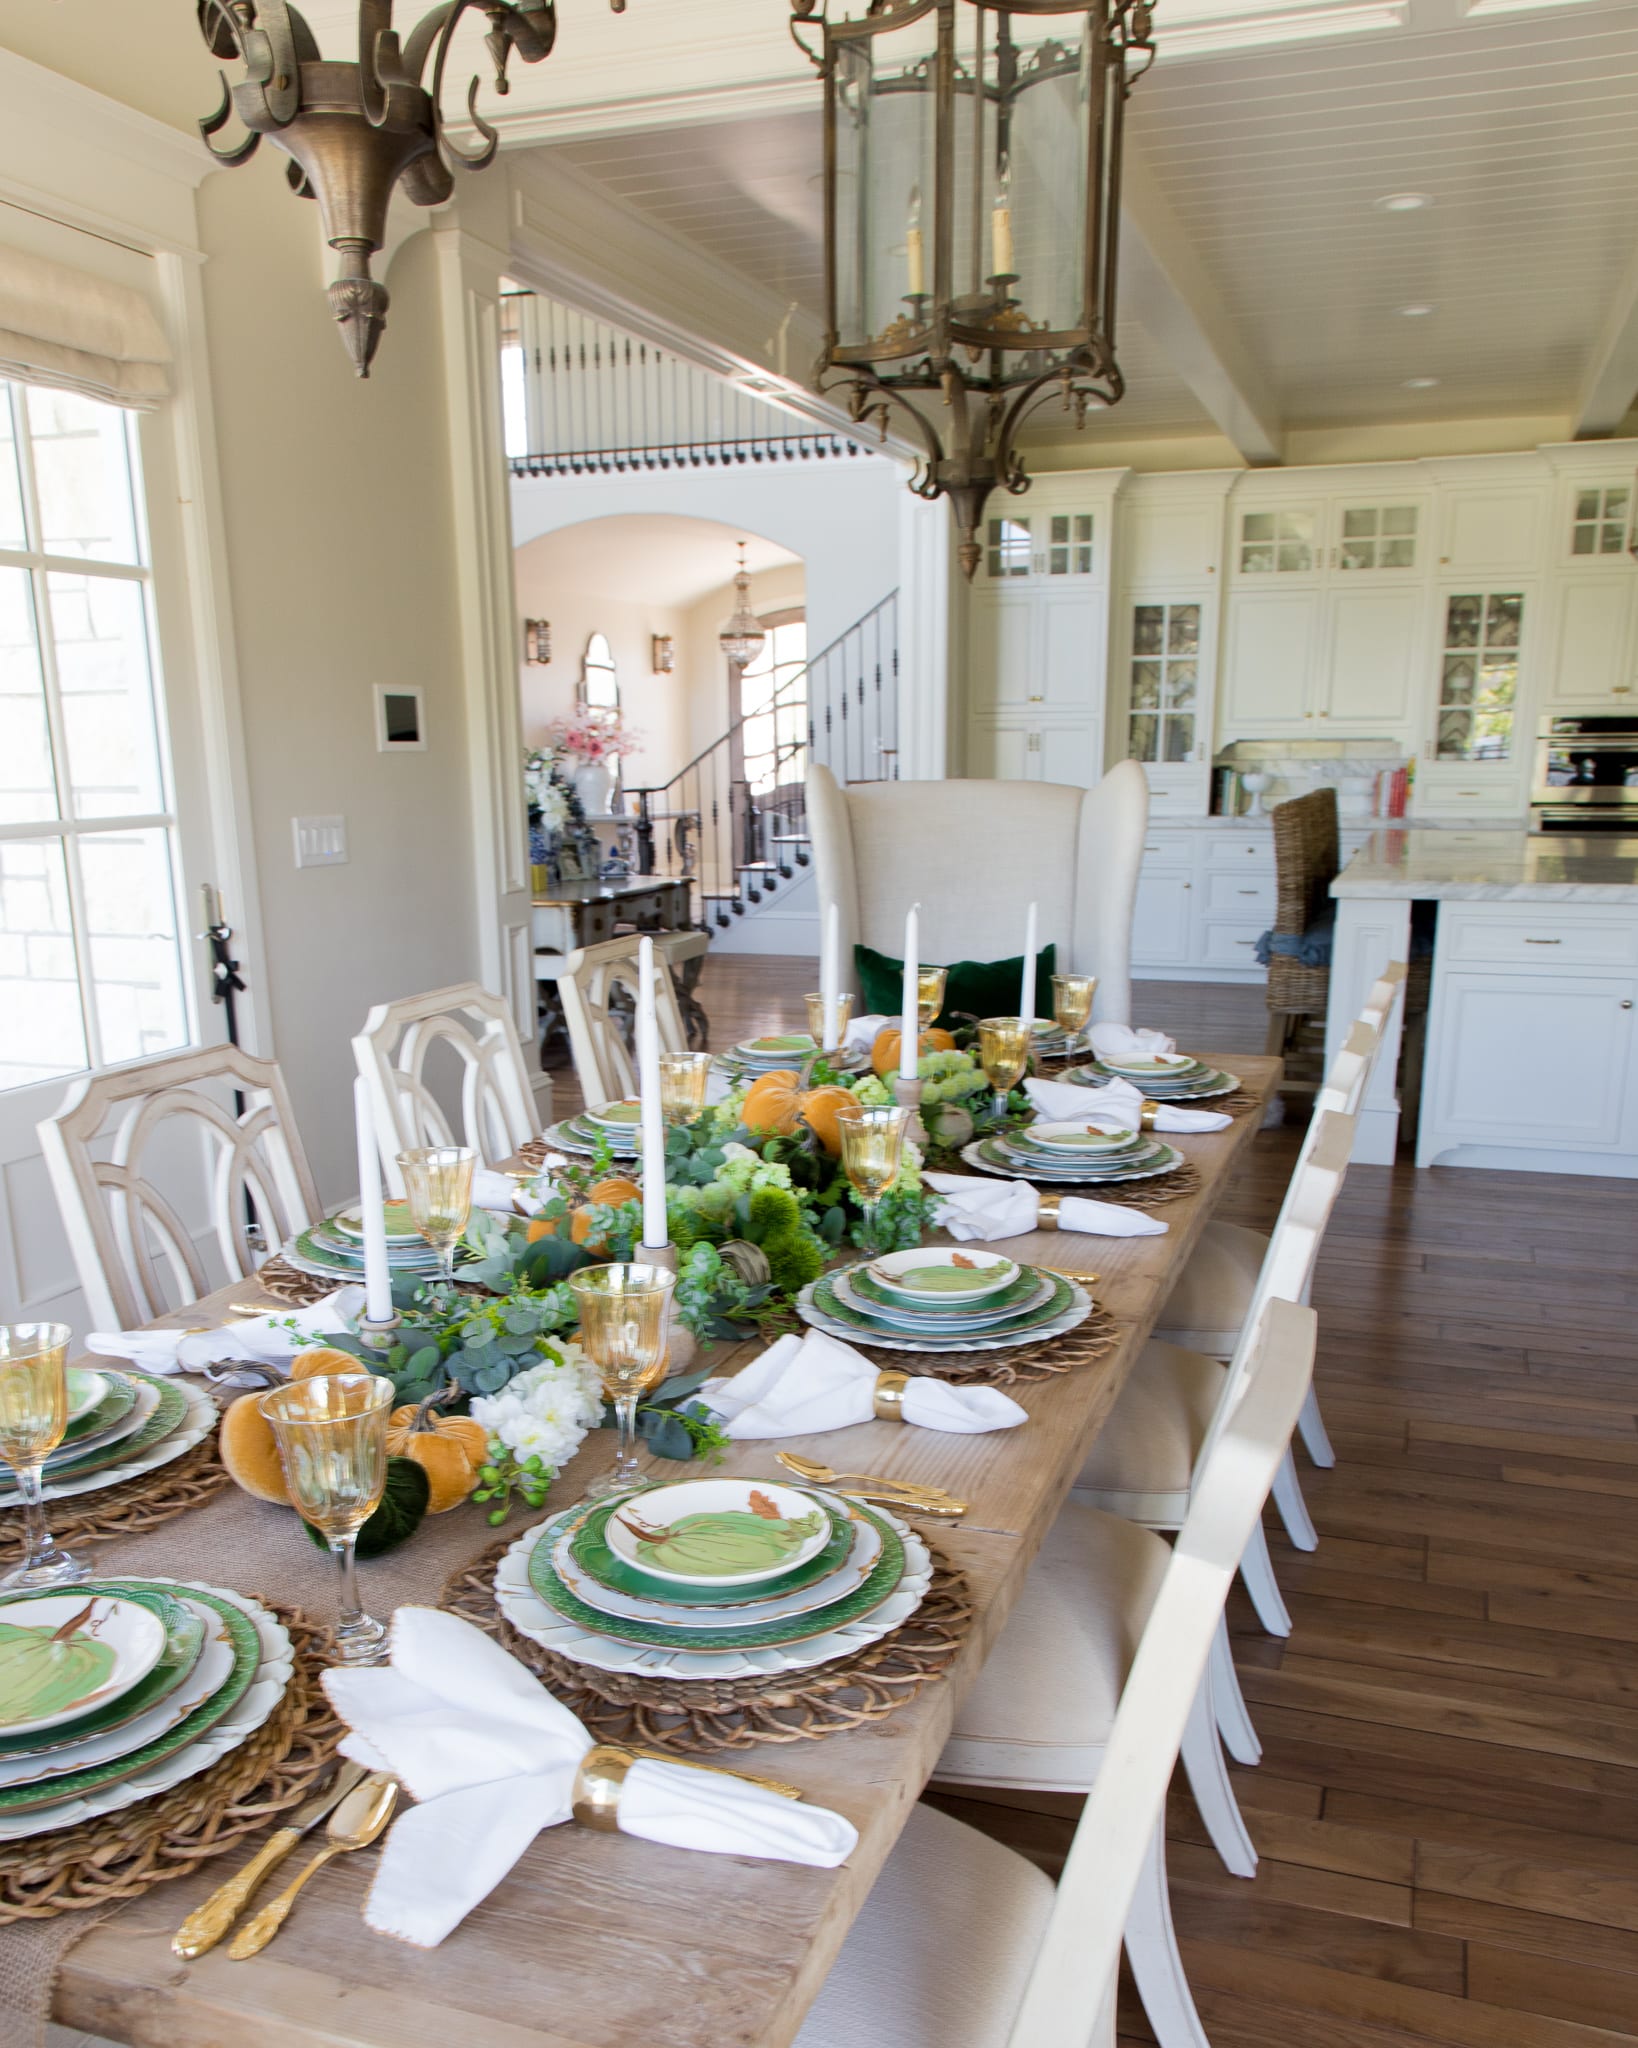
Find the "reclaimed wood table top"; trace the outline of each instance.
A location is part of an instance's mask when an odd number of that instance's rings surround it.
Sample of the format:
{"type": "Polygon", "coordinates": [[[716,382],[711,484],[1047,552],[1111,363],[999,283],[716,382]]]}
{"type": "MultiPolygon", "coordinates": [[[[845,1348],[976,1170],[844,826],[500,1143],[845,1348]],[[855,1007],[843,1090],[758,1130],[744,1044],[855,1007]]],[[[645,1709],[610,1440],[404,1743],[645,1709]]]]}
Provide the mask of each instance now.
{"type": "MultiPolygon", "coordinates": [[[[190,1966],[173,1957],[168,1940],[183,1916],[245,1859],[233,1858],[145,1894],[94,1926],[64,1957],[53,2013],[60,2022],[143,2048],[219,2048],[227,2042],[294,2048],[437,2048],[472,2039],[495,2048],[776,2048],[791,2042],[940,1753],[959,1705],[999,1634],[1031,1562],[1260,1117],[1251,1111],[1222,1133],[1173,1139],[1201,1172],[1199,1192],[1162,1208],[1168,1234],[1127,1240],[1042,1232],[1007,1242],[1012,1255],[1097,1279],[1095,1297],[1120,1323],[1120,1342],[1102,1359],[1054,1380],[1013,1389],[1031,1417],[1020,1430],[961,1437],[881,1421],[788,1444],[834,1464],[944,1485],[972,1503],[962,1524],[932,1529],[932,1541],[968,1575],[975,1621],[947,1676],[887,1718],[829,1738],[736,1751],[721,1762],[785,1779],[855,1823],[860,1845],[839,1870],[697,1854],[567,1826],[544,1831],[505,1880],[437,1950],[422,1951],[368,1932],[358,1912],[369,1871],[341,1857],[316,1878],[277,1943],[250,1963],[233,1963],[223,1945],[190,1966]]],[[[494,1537],[479,1513],[458,1510],[425,1525],[412,1544],[362,1569],[366,1600],[379,1614],[409,1599],[434,1604],[446,1576],[494,1537]]],[[[195,1513],[220,1518],[225,1551],[243,1552],[245,1525],[260,1516],[272,1542],[287,1542],[288,1514],[231,1491],[195,1513]]],[[[587,1478],[613,1460],[609,1432],[597,1431],[553,1486],[552,1508],[571,1502],[587,1478]]],[[[120,1570],[164,1573],[168,1525],[117,1549],[120,1570]]],[[[1235,1056],[1246,1092],[1266,1100],[1281,1075],[1277,1059],[1235,1056]]],[[[722,1472],[774,1475],[773,1446],[753,1442],[730,1449],[722,1472]]],[[[310,1606],[323,1613],[331,1584],[315,1554],[310,1606]]],[[[252,1298],[243,1282],[222,1297],[252,1298]]]]}

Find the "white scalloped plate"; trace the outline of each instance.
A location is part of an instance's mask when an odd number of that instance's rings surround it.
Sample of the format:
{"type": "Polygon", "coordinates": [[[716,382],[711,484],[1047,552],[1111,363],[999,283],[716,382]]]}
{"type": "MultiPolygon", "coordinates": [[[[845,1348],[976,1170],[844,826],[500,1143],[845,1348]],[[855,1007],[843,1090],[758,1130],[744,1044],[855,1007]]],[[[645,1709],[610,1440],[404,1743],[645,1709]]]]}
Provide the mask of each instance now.
{"type": "Polygon", "coordinates": [[[496,1601],[505,1617],[520,1633],[569,1660],[609,1672],[685,1680],[723,1680],[770,1676],[806,1669],[853,1654],[905,1624],[924,1599],[932,1578],[932,1560],[922,1540],[878,1505],[873,1508],[900,1533],[905,1549],[905,1571],[896,1591],[874,1612],[849,1625],[783,1648],[736,1651],[695,1652],[638,1646],[593,1634],[553,1613],[528,1581],[528,1556],[551,1524],[541,1523],[519,1538],[500,1561],[495,1580],[496,1601]]]}
{"type": "MultiPolygon", "coordinates": [[[[77,1480],[45,1485],[42,1496],[46,1503],[104,1489],[156,1469],[176,1459],[207,1437],[217,1424],[218,1410],[208,1392],[178,1382],[178,1387],[188,1401],[188,1412],[175,1431],[125,1462],[107,1467],[77,1480]]],[[[0,1513],[18,1511],[0,1504],[0,1513]]]]}
{"type": "Polygon", "coordinates": [[[196,1582],[155,1579],[152,1583],[214,1593],[238,1606],[251,1620],[261,1640],[262,1656],[249,1688],[233,1710],[198,1739],[155,1765],[151,1770],[53,1806],[35,1808],[0,1821],[0,1842],[9,1842],[64,1829],[156,1796],[202,1771],[248,1739],[273,1713],[289,1684],[295,1658],[288,1633],[274,1615],[256,1601],[233,1590],[196,1582]]]}

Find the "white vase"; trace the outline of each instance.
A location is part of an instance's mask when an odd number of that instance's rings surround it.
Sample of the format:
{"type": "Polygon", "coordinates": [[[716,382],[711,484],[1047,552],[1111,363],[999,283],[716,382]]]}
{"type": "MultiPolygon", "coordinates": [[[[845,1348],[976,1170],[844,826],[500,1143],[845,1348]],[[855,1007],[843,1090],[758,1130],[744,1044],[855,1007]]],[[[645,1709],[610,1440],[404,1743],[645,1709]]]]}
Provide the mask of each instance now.
{"type": "Polygon", "coordinates": [[[574,787],[588,816],[599,816],[608,814],[614,780],[614,771],[607,763],[588,763],[578,765],[573,774],[574,787]]]}

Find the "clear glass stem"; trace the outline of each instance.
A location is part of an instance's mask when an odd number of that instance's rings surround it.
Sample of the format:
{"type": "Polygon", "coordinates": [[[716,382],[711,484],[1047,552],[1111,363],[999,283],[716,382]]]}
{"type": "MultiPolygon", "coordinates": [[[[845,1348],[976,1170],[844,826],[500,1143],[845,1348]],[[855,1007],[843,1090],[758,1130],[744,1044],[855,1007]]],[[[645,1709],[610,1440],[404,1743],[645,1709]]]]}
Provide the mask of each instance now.
{"type": "Polygon", "coordinates": [[[616,1396],[615,1405],[617,1428],[617,1454],[615,1477],[619,1482],[630,1482],[637,1478],[639,1470],[636,1452],[636,1410],[639,1396],[636,1391],[616,1396]]]}
{"type": "Polygon", "coordinates": [[[1007,1106],[1010,1090],[996,1089],[994,1096],[994,1115],[998,1124],[1005,1123],[1008,1112],[1007,1106]]]}
{"type": "Polygon", "coordinates": [[[24,1511],[25,1535],[25,1557],[21,1568],[25,1573],[37,1570],[48,1562],[51,1550],[50,1534],[43,1500],[43,1461],[16,1468],[17,1485],[24,1511]]]}
{"type": "Polygon", "coordinates": [[[863,1201],[865,1249],[873,1254],[880,1250],[880,1243],[878,1219],[880,1197],[863,1201]]]}
{"type": "Polygon", "coordinates": [[[357,1535],[356,1531],[346,1536],[330,1538],[330,1547],[338,1565],[338,1632],[345,1633],[357,1630],[364,1619],[357,1588],[355,1555],[357,1535]]]}

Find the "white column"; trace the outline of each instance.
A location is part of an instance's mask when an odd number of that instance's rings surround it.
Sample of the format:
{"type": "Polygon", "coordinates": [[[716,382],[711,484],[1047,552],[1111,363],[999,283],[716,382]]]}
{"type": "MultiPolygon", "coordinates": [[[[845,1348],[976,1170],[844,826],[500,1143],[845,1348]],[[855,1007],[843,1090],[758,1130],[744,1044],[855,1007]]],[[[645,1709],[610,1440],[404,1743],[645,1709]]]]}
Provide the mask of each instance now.
{"type": "Polygon", "coordinates": [[[464,680],[476,898],[474,909],[480,980],[507,998],[531,1067],[538,1059],[526,810],[522,781],[522,735],[509,479],[504,453],[499,355],[499,283],[508,266],[509,183],[503,162],[478,175],[458,176],[458,203],[437,213],[433,233],[439,268],[447,426],[461,656],[464,680]]]}
{"type": "MultiPolygon", "coordinates": [[[[1326,1063],[1327,1071],[1360,1012],[1373,984],[1392,960],[1409,958],[1410,904],[1407,899],[1338,898],[1326,1030],[1326,1063]]],[[[1404,1000],[1396,1004],[1359,1113],[1352,1159],[1357,1163],[1393,1165],[1396,1156],[1400,1110],[1397,1092],[1397,1072],[1402,1035],[1404,1000]]]]}
{"type": "Polygon", "coordinates": [[[943,779],[952,772],[951,743],[952,693],[955,689],[961,653],[951,626],[959,571],[955,564],[952,515],[946,500],[921,500],[906,487],[902,492],[899,531],[900,566],[898,612],[899,661],[898,772],[902,779],[943,779]]]}

